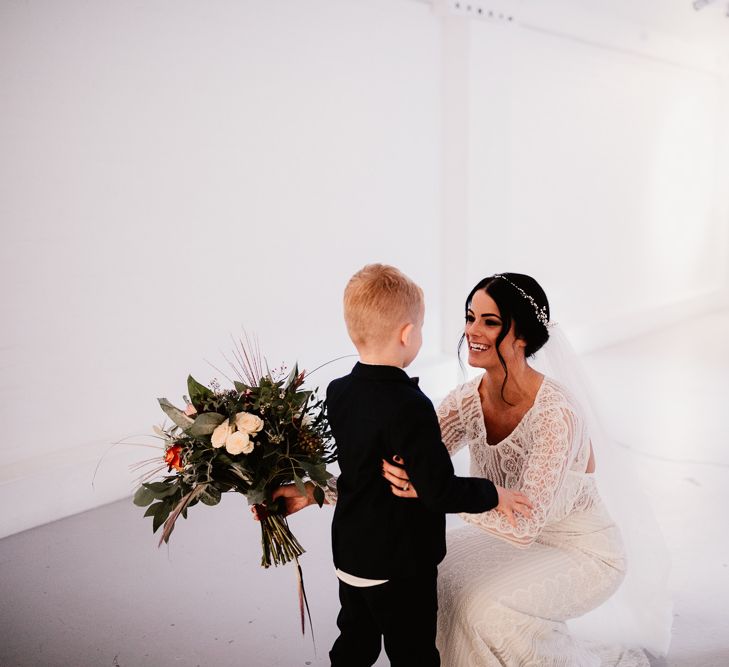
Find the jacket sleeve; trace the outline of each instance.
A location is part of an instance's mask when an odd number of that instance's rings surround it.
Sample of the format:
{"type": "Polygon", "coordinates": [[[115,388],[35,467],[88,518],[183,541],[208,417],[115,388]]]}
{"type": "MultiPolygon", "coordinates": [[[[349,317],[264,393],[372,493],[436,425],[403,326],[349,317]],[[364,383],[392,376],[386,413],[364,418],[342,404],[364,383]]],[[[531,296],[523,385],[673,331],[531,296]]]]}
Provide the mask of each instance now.
{"type": "Polygon", "coordinates": [[[439,512],[483,512],[493,509],[498,503],[498,494],[493,483],[487,479],[456,476],[447,450],[442,441],[436,413],[427,397],[420,395],[405,403],[390,428],[391,446],[393,451],[404,459],[409,478],[417,490],[419,499],[431,510],[439,512]]]}

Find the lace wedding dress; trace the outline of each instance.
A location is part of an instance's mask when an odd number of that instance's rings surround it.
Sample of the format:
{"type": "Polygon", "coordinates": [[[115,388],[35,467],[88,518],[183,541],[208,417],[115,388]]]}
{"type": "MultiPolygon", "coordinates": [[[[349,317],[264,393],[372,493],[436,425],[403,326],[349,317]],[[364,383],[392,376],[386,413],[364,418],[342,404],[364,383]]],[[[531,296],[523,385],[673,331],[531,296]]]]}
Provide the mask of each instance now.
{"type": "Polygon", "coordinates": [[[470,475],[489,478],[497,485],[523,491],[534,504],[532,518],[518,517],[515,529],[497,511],[461,515],[468,525],[448,531],[448,554],[439,567],[439,612],[438,643],[443,667],[558,667],[646,667],[650,664],[642,650],[602,646],[572,638],[565,622],[597,607],[614,593],[624,578],[626,565],[620,533],[602,504],[593,475],[585,472],[590,454],[590,441],[579,406],[557,382],[545,377],[533,405],[510,435],[498,443],[488,443],[478,389],[480,376],[454,389],[437,409],[444,442],[452,454],[467,445],[470,451],[470,475]]]}

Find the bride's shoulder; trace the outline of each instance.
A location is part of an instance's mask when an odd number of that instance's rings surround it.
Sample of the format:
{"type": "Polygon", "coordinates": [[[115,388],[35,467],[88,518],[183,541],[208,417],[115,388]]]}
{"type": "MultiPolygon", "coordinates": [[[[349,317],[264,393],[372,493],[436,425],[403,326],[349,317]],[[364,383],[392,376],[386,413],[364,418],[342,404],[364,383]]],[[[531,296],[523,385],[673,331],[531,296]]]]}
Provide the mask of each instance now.
{"type": "Polygon", "coordinates": [[[568,408],[575,412],[580,412],[579,403],[574,395],[562,384],[553,378],[545,375],[540,393],[541,404],[545,407],[551,407],[568,408]]]}
{"type": "Polygon", "coordinates": [[[452,390],[451,394],[461,397],[462,400],[474,396],[478,396],[478,389],[484,375],[485,374],[481,373],[463,383],[459,384],[452,390]]]}
{"type": "Polygon", "coordinates": [[[440,403],[441,406],[447,406],[454,407],[469,401],[475,396],[478,396],[478,387],[484,374],[481,374],[458,385],[449,391],[440,403]]]}

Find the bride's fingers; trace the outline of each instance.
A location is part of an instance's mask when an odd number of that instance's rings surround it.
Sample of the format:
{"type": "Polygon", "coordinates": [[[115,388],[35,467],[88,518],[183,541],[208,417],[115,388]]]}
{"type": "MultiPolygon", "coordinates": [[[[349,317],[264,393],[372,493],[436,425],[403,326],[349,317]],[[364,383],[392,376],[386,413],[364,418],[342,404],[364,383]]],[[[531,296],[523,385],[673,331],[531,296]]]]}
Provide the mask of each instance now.
{"type": "Polygon", "coordinates": [[[525,507],[519,507],[515,509],[516,512],[528,519],[532,517],[532,513],[530,509],[525,507]]]}
{"type": "Polygon", "coordinates": [[[531,508],[533,506],[531,502],[527,496],[520,492],[515,492],[515,501],[519,503],[527,506],[531,508]]]}
{"type": "Polygon", "coordinates": [[[402,484],[410,480],[407,473],[404,469],[397,466],[394,466],[385,460],[383,458],[382,463],[382,469],[384,474],[385,473],[387,477],[389,475],[388,479],[402,480],[402,484]]]}
{"type": "Polygon", "coordinates": [[[394,474],[406,474],[404,469],[400,465],[395,465],[389,461],[385,459],[381,459],[384,468],[394,474]]]}
{"type": "Polygon", "coordinates": [[[512,527],[516,528],[516,520],[510,507],[506,507],[505,509],[504,507],[503,513],[508,521],[512,527]]]}
{"type": "Polygon", "coordinates": [[[398,487],[403,487],[406,481],[388,472],[383,469],[382,474],[388,482],[392,485],[398,487]]]}
{"type": "Polygon", "coordinates": [[[406,492],[401,487],[391,484],[391,492],[395,495],[402,498],[417,498],[417,494],[415,490],[411,486],[406,492]]]}

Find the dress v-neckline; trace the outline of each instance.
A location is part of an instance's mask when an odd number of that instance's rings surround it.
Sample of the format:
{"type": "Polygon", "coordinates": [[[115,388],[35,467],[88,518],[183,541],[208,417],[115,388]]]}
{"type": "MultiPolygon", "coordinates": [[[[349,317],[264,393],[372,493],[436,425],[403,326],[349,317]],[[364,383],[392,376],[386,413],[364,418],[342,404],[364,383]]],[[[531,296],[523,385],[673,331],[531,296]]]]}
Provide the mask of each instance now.
{"type": "Polygon", "coordinates": [[[547,376],[543,375],[542,380],[536,394],[532,404],[509,434],[508,434],[498,442],[494,444],[490,444],[488,440],[488,430],[485,421],[485,416],[483,412],[483,407],[481,403],[480,394],[478,389],[483,378],[483,375],[477,377],[478,380],[473,387],[477,400],[478,407],[480,414],[480,423],[484,438],[484,441],[488,447],[492,447],[496,448],[500,446],[511,439],[515,433],[519,430],[529,414],[534,410],[539,400],[547,380],[547,376]]]}

